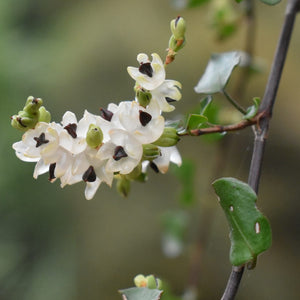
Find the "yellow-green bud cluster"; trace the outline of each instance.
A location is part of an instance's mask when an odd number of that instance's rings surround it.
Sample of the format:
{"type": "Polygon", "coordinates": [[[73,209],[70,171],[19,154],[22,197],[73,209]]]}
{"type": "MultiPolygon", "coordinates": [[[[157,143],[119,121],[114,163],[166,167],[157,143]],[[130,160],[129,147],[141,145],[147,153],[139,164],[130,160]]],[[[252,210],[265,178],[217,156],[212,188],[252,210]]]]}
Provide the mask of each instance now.
{"type": "Polygon", "coordinates": [[[157,278],[153,275],[143,276],[145,275],[140,274],[134,277],[134,285],[135,283],[136,287],[146,287],[150,289],[161,289],[162,287],[162,281],[158,278],[157,278]]]}
{"type": "Polygon", "coordinates": [[[183,48],[185,44],[185,39],[186,23],[184,19],[182,17],[178,16],[177,18],[172,20],[170,24],[172,35],[170,38],[168,48],[168,53],[166,59],[166,64],[167,64],[171,63],[174,59],[177,52],[183,48]]]}
{"type": "Polygon", "coordinates": [[[26,131],[35,127],[38,122],[45,122],[49,123],[51,121],[51,117],[50,113],[46,110],[44,106],[42,106],[43,102],[41,98],[36,98],[32,96],[29,96],[26,101],[26,103],[22,111],[19,111],[17,115],[13,115],[11,118],[11,123],[12,127],[22,131],[26,131]]]}
{"type": "Polygon", "coordinates": [[[164,131],[160,138],[153,143],[155,145],[162,147],[168,147],[175,146],[178,142],[180,139],[175,128],[171,127],[165,127],[164,131]]]}

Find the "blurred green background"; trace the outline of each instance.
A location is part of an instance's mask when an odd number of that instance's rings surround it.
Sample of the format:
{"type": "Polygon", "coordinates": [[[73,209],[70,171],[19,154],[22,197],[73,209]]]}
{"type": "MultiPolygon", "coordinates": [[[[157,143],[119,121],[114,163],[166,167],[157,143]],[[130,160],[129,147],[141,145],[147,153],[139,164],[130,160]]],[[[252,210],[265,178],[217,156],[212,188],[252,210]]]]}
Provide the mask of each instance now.
{"type": "MultiPolygon", "coordinates": [[[[202,138],[184,138],[178,145],[183,157],[196,164],[195,189],[197,200],[186,212],[189,220],[187,229],[184,235],[185,243],[181,254],[175,257],[168,257],[163,254],[161,244],[162,239],[161,214],[181,209],[179,198],[181,189],[179,179],[172,174],[158,175],[150,172],[148,184],[134,183],[128,200],[120,197],[115,190],[102,185],[92,201],[84,200],[84,183],[61,189],[58,182],[50,184],[45,175],[35,181],[32,177],[34,165],[22,162],[16,158],[11,144],[21,139],[21,134],[10,127],[9,117],[22,108],[28,95],[42,97],[54,120],[59,122],[65,110],[72,110],[80,119],[85,109],[95,114],[109,103],[133,98],[133,81],[126,72],[127,65],[136,66],[136,55],[141,52],[151,53],[156,52],[164,57],[169,37],[169,21],[179,14],[187,20],[187,45],[168,68],[168,78],[180,81],[183,85],[183,97],[174,113],[165,116],[171,119],[194,108],[201,99],[193,90],[204,70],[211,53],[244,49],[245,39],[245,24],[241,22],[237,34],[221,43],[209,25],[209,4],[193,9],[175,10],[170,1],[154,0],[103,1],[63,0],[1,0],[0,5],[0,61],[1,121],[0,226],[0,300],[77,300],[122,299],[116,290],[132,286],[135,274],[153,274],[168,280],[175,294],[181,295],[191,280],[192,266],[200,262],[198,277],[199,299],[220,299],[231,268],[228,260],[229,244],[227,223],[210,185],[213,180],[222,176],[231,176],[246,181],[250,161],[253,136],[251,128],[228,136],[220,143],[209,143],[202,138]]],[[[273,247],[259,258],[257,268],[246,272],[237,299],[298,299],[300,291],[298,281],[300,263],[299,250],[300,138],[299,121],[300,19],[297,19],[275,107],[262,173],[258,205],[271,222],[273,230],[273,247]]],[[[253,96],[263,96],[264,88],[282,22],[286,1],[272,8],[256,2],[257,20],[255,54],[262,62],[265,72],[251,78],[242,102],[249,105],[253,96]]],[[[239,75],[237,70],[229,87],[233,87],[239,75]]]]}

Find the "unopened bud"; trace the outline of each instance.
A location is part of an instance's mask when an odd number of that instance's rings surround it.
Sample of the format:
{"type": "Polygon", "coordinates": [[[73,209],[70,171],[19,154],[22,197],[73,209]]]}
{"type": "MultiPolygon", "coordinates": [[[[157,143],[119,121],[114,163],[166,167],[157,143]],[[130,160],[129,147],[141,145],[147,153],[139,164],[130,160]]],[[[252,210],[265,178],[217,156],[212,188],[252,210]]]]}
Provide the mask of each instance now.
{"type": "Polygon", "coordinates": [[[171,21],[170,25],[172,33],[177,41],[180,40],[184,40],[186,28],[186,23],[184,19],[182,17],[178,16],[177,18],[171,21]]]}
{"type": "Polygon", "coordinates": [[[27,113],[24,111],[20,111],[18,115],[15,115],[11,117],[11,126],[15,128],[16,129],[23,131],[27,131],[29,129],[34,128],[38,121],[38,120],[37,116],[31,116],[27,113]]]}
{"type": "Polygon", "coordinates": [[[90,124],[86,136],[86,141],[88,145],[92,148],[96,148],[102,144],[103,140],[103,133],[101,129],[97,126],[93,124],[90,124]]]}
{"type": "Polygon", "coordinates": [[[44,106],[41,106],[39,109],[39,117],[38,121],[40,122],[44,122],[49,123],[51,122],[51,116],[50,112],[46,110],[44,106]]]}
{"type": "Polygon", "coordinates": [[[146,276],[147,283],[147,287],[150,289],[156,289],[157,287],[157,283],[155,277],[153,275],[150,275],[146,276]]]}
{"type": "Polygon", "coordinates": [[[141,106],[145,107],[150,103],[152,96],[150,92],[145,90],[141,88],[140,88],[136,90],[136,97],[138,101],[141,106]]]}
{"type": "Polygon", "coordinates": [[[176,145],[177,143],[180,139],[175,128],[171,127],[165,127],[164,131],[160,138],[154,142],[152,143],[155,145],[163,147],[170,147],[176,145]]]}
{"type": "Polygon", "coordinates": [[[136,287],[147,287],[147,280],[145,276],[141,274],[140,274],[136,276],[135,275],[134,281],[134,285],[135,283],[136,287]]]}
{"type": "Polygon", "coordinates": [[[172,55],[172,53],[175,57],[175,54],[185,46],[185,38],[184,38],[180,40],[176,40],[176,38],[172,35],[169,40],[169,46],[168,44],[169,53],[167,54],[172,55]]]}
{"type": "Polygon", "coordinates": [[[130,189],[130,180],[122,176],[122,177],[118,179],[116,187],[119,194],[123,196],[123,197],[127,197],[129,195],[130,189]]]}
{"type": "Polygon", "coordinates": [[[23,109],[23,111],[24,111],[30,115],[35,116],[35,115],[39,115],[39,108],[42,106],[43,102],[41,98],[36,98],[32,96],[29,96],[27,99],[26,103],[23,109]]]}
{"type": "Polygon", "coordinates": [[[150,144],[143,144],[143,160],[152,160],[156,158],[161,155],[161,153],[159,149],[156,145],[150,144]]]}

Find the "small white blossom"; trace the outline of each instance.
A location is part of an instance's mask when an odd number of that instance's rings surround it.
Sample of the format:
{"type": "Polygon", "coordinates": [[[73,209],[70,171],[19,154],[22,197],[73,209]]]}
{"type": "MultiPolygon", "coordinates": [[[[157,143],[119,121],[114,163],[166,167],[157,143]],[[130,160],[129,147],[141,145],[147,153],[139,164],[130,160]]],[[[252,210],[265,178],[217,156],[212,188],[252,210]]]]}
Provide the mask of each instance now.
{"type": "Polygon", "coordinates": [[[146,89],[151,91],[159,86],[164,82],[165,78],[165,70],[164,65],[161,59],[158,54],[154,53],[152,55],[152,62],[150,62],[147,55],[142,53],[137,56],[137,59],[140,64],[140,68],[132,67],[128,67],[127,70],[129,74],[137,83],[139,85],[146,89]]]}
{"type": "Polygon", "coordinates": [[[109,134],[110,134],[111,140],[103,145],[99,150],[96,156],[103,160],[108,160],[106,164],[106,172],[120,172],[120,174],[127,174],[131,172],[138,164],[141,160],[143,151],[142,144],[130,133],[120,129],[112,129],[109,134]]]}
{"type": "Polygon", "coordinates": [[[181,94],[180,90],[182,86],[180,82],[173,80],[165,80],[160,86],[155,89],[151,91],[152,97],[151,103],[152,102],[156,101],[158,104],[160,109],[165,112],[169,112],[174,110],[175,106],[168,104],[172,102],[178,101],[180,100],[182,95],[181,94]]]}
{"type": "Polygon", "coordinates": [[[118,118],[119,123],[123,129],[130,133],[142,144],[151,143],[155,141],[160,137],[163,132],[164,128],[164,118],[160,114],[160,110],[158,105],[154,102],[150,102],[150,104],[145,108],[139,105],[139,103],[135,101],[124,101],[120,103],[118,111],[114,115],[115,118],[118,118]]]}

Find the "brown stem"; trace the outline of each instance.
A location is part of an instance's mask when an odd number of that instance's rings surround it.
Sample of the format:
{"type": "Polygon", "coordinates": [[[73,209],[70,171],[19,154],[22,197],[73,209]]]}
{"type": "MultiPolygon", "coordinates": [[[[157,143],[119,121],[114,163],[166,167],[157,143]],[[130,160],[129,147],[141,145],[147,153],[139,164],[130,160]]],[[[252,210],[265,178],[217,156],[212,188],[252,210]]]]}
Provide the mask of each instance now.
{"type": "Polygon", "coordinates": [[[261,112],[251,119],[246,120],[242,120],[241,122],[235,124],[227,125],[221,126],[223,125],[215,125],[211,127],[198,129],[190,130],[189,132],[185,132],[178,135],[183,136],[189,135],[192,136],[198,136],[206,134],[219,133],[234,131],[238,131],[245,128],[259,123],[259,121],[265,114],[265,112],[261,112]]]}

